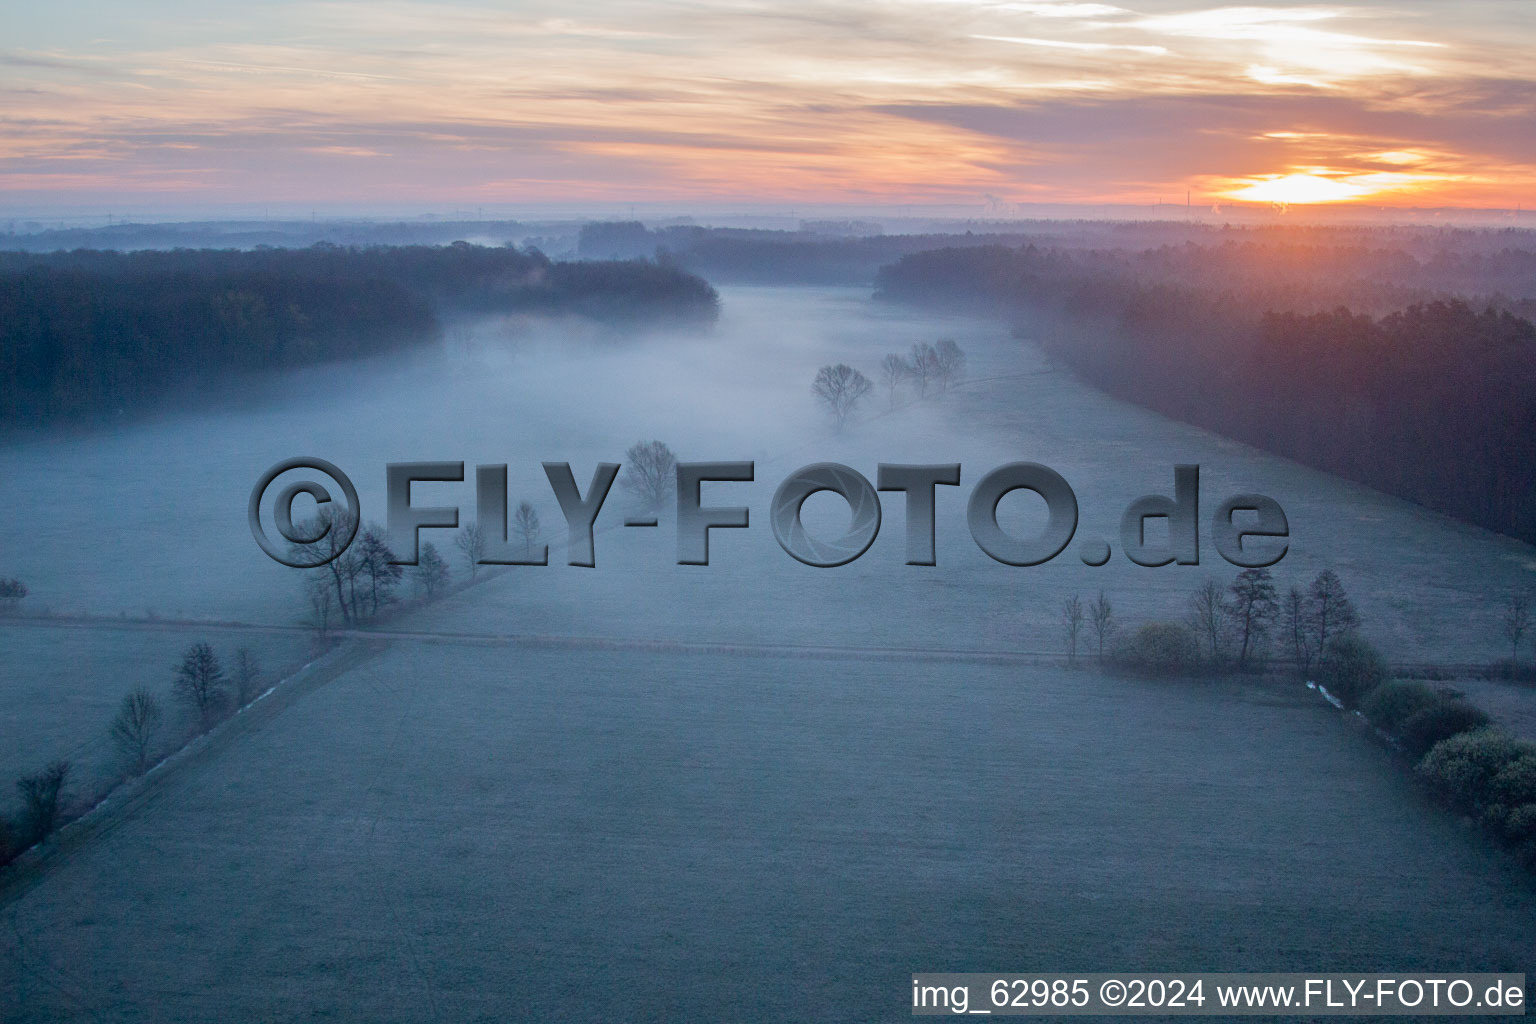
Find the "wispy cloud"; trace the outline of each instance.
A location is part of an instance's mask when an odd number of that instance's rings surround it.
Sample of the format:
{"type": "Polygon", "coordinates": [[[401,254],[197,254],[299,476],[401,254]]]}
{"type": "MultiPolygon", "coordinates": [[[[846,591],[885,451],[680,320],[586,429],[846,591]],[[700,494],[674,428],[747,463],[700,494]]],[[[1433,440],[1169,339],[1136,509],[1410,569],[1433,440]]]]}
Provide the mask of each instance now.
{"type": "Polygon", "coordinates": [[[1169,51],[1164,46],[1072,41],[1024,37],[973,34],[970,38],[1029,46],[1074,50],[1084,52],[1098,53],[1115,51],[1140,53],[1158,56],[1166,55],[1169,51]]]}
{"type": "Polygon", "coordinates": [[[82,18],[78,36],[16,33],[0,56],[8,78],[0,121],[0,192],[45,192],[51,179],[74,194],[158,189],[170,180],[233,199],[357,197],[398,200],[660,196],[839,201],[853,195],[901,201],[980,196],[1137,201],[1190,188],[1233,191],[1301,173],[1391,199],[1512,205],[1536,189],[1536,30],[1514,4],[1452,13],[1411,0],[1322,4],[1119,4],[1074,0],[809,0],[788,5],[761,0],[598,0],[577,10],[545,0],[516,4],[385,0],[249,7],[213,1],[189,19],[166,0],[147,0],[82,18]]]}

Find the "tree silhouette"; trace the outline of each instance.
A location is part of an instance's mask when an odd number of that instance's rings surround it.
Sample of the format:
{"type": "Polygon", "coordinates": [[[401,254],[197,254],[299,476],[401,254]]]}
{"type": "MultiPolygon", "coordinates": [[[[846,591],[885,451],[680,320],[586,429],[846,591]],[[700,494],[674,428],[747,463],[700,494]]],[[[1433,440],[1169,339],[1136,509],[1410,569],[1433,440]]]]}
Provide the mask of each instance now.
{"type": "Polygon", "coordinates": [[[1238,666],[1247,666],[1250,656],[1266,638],[1277,607],[1276,592],[1270,571],[1264,568],[1242,570],[1229,588],[1231,597],[1227,607],[1228,618],[1232,621],[1239,646],[1238,666]]]}
{"type": "Polygon", "coordinates": [[[519,502],[514,517],[514,527],[518,535],[522,539],[525,546],[524,559],[531,558],[532,545],[540,538],[541,532],[540,520],[537,512],[530,502],[524,500],[519,502]]]}
{"type": "Polygon", "coordinates": [[[1188,618],[1189,627],[1206,651],[1206,655],[1212,664],[1219,663],[1223,657],[1223,646],[1228,624],[1227,603],[1223,586],[1215,578],[1208,578],[1191,594],[1188,618]]]}
{"type": "Polygon", "coordinates": [[[912,344],[907,361],[910,379],[914,382],[919,398],[925,398],[930,388],[936,384],[940,374],[940,362],[938,354],[934,346],[926,341],[912,344]]]}
{"type": "Polygon", "coordinates": [[[888,402],[890,406],[894,407],[896,393],[899,387],[911,374],[911,367],[901,355],[894,353],[889,353],[882,358],[880,373],[881,380],[888,391],[888,402]]]}
{"type": "Polygon", "coordinates": [[[114,744],[135,775],[143,774],[147,767],[154,739],[161,723],[162,715],[158,702],[147,688],[140,687],[126,694],[111,725],[110,735],[114,744]]]}
{"type": "Polygon", "coordinates": [[[1095,635],[1098,651],[1098,661],[1103,662],[1106,642],[1116,629],[1117,624],[1114,618],[1112,606],[1104,591],[1100,590],[1096,598],[1089,606],[1089,620],[1095,635]]]}
{"type": "Polygon", "coordinates": [[[455,539],[455,545],[464,557],[472,579],[476,577],[480,566],[480,559],[484,556],[486,544],[484,533],[477,522],[469,522],[461,527],[455,539]]]}
{"type": "Polygon", "coordinates": [[[831,414],[838,429],[841,430],[853,414],[857,406],[872,390],[873,385],[863,374],[845,364],[822,366],[812,383],[812,393],[831,414]]]}
{"type": "Polygon", "coordinates": [[[189,647],[176,671],[173,687],[176,696],[192,713],[201,728],[207,728],[223,708],[225,679],[222,668],[211,646],[205,642],[198,642],[189,647]]]}
{"type": "Polygon", "coordinates": [[[1062,622],[1068,648],[1069,664],[1075,664],[1080,634],[1085,620],[1084,606],[1079,596],[1073,595],[1064,602],[1062,608],[1062,622]]]}
{"type": "Polygon", "coordinates": [[[642,508],[650,511],[659,509],[675,491],[675,475],[676,459],[672,450],[663,442],[654,440],[647,442],[637,442],[626,451],[624,469],[620,482],[636,499],[642,508]]]}
{"type": "Polygon", "coordinates": [[[964,371],[965,355],[956,342],[948,337],[938,341],[934,348],[933,364],[936,378],[941,390],[946,390],[957,380],[964,371]]]}
{"type": "MultiPolygon", "coordinates": [[[[403,568],[395,563],[396,554],[388,546],[384,529],[376,524],[369,524],[348,554],[355,553],[358,563],[356,576],[367,583],[363,592],[369,616],[377,615],[381,607],[393,599],[393,591],[403,577],[403,568]]],[[[358,601],[353,600],[354,614],[358,612],[358,601]]]]}
{"type": "Polygon", "coordinates": [[[1511,646],[1511,663],[1512,671],[1518,664],[1518,652],[1521,641],[1530,624],[1529,595],[1523,592],[1513,592],[1507,597],[1502,622],[1503,637],[1511,646]]]}
{"type": "Polygon", "coordinates": [[[238,706],[243,707],[251,702],[258,694],[262,674],[259,659],[248,647],[239,647],[236,653],[234,668],[234,676],[235,696],[238,706]]]}
{"type": "Polygon", "coordinates": [[[1311,649],[1323,654],[1327,651],[1330,640],[1336,636],[1354,630],[1359,625],[1359,617],[1338,576],[1332,569],[1325,569],[1316,576],[1309,588],[1309,614],[1312,636],[1311,649]]]}
{"type": "Polygon", "coordinates": [[[434,600],[439,591],[446,587],[451,578],[447,563],[432,542],[423,542],[414,577],[417,588],[429,600],[434,600]]]}
{"type": "Polygon", "coordinates": [[[39,842],[51,835],[57,828],[65,790],[72,766],[68,760],[57,760],[39,772],[21,777],[17,783],[23,802],[23,823],[25,835],[30,842],[39,842]]]}

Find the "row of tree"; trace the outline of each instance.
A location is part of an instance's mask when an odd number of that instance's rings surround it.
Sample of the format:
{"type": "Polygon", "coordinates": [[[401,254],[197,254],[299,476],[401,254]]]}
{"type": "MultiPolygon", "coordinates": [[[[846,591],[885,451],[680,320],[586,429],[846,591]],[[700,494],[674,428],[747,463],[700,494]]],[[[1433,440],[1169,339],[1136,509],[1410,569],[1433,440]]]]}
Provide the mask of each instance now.
{"type": "MultiPolygon", "coordinates": [[[[1452,808],[1477,820],[1497,838],[1514,846],[1536,868],[1536,745],[1513,737],[1494,726],[1486,713],[1455,692],[1416,680],[1394,679],[1384,657],[1358,633],[1359,617],[1336,572],[1324,569],[1305,590],[1292,585],[1281,597],[1267,569],[1241,571],[1227,588],[1210,579],[1191,595],[1185,622],[1144,624],[1122,643],[1113,643],[1118,626],[1110,601],[1102,591],[1087,605],[1075,594],[1060,609],[1069,661],[1075,661],[1083,631],[1091,628],[1101,659],[1133,671],[1175,674],[1208,667],[1250,662],[1260,656],[1271,636],[1278,637],[1294,659],[1295,668],[1345,710],[1357,712],[1416,764],[1417,775],[1452,808]]],[[[1511,597],[1504,621],[1517,652],[1523,629],[1524,600],[1511,597]]]]}
{"type": "Polygon", "coordinates": [[[1109,647],[1120,625],[1103,590],[1088,604],[1075,594],[1064,601],[1060,612],[1069,661],[1075,663],[1084,629],[1091,629],[1101,663],[1107,651],[1130,666],[1154,654],[1161,669],[1193,668],[1197,661],[1208,667],[1232,665],[1244,670],[1265,657],[1274,639],[1278,639],[1300,673],[1308,677],[1338,637],[1354,633],[1361,619],[1337,574],[1331,569],[1321,571],[1305,589],[1292,585],[1283,596],[1279,594],[1270,569],[1243,569],[1227,586],[1209,577],[1191,594],[1183,622],[1148,624],[1118,652],[1109,647]]]}
{"type": "Polygon", "coordinates": [[[881,233],[854,225],[828,232],[808,223],[797,231],[671,225],[650,228],[638,221],[592,223],[582,227],[576,246],[583,259],[650,257],[703,274],[711,280],[766,284],[868,284],[881,268],[909,254],[943,248],[1033,245],[1083,253],[1119,250],[1159,254],[1147,261],[1174,280],[1196,280],[1212,270],[1330,306],[1339,302],[1404,305],[1433,293],[1529,296],[1528,285],[1536,269],[1536,234],[1529,229],[1450,229],[1443,226],[1269,225],[1245,227],[1180,220],[1158,221],[1032,221],[1024,232],[1017,222],[976,222],[961,232],[923,234],[881,233]]]}
{"type": "MultiPolygon", "coordinates": [[[[400,599],[400,589],[409,583],[415,598],[431,601],[440,596],[453,581],[448,560],[431,540],[421,542],[416,566],[399,566],[383,527],[374,522],[364,525],[360,534],[342,550],[354,527],[349,509],[327,504],[301,529],[304,536],[321,538],[316,544],[291,544],[290,555],[297,564],[325,563],[308,570],[304,583],[311,625],[324,634],[335,624],[352,625],[374,620],[400,599]]],[[[627,450],[620,482],[638,509],[658,512],[675,492],[676,455],[664,441],[638,441],[627,450]]],[[[477,578],[490,540],[482,524],[472,521],[459,527],[453,542],[471,580],[477,578]]],[[[543,536],[540,515],[531,501],[521,499],[511,513],[507,526],[509,534],[520,541],[527,559],[543,536]]]]}
{"type": "Polygon", "coordinates": [[[1436,280],[1465,284],[1465,266],[1488,267],[1493,255],[1469,257],[1437,277],[1434,263],[1391,248],[1386,235],[1382,252],[1264,243],[1176,246],[1142,252],[1064,250],[1031,246],[953,248],[910,255],[881,271],[880,294],[886,298],[994,312],[1013,320],[1020,334],[1037,340],[1051,357],[1108,393],[1497,531],[1536,542],[1536,402],[1536,324],[1519,313],[1536,313],[1536,255],[1524,250],[1500,256],[1503,282],[1518,289],[1512,296],[1451,294],[1418,286],[1436,280]],[[1393,272],[1416,284],[1393,285],[1393,272]]]}
{"type": "Polygon", "coordinates": [[[945,391],[962,376],[965,364],[965,353],[952,338],[942,338],[935,344],[924,342],[914,343],[907,354],[890,353],[883,357],[880,369],[881,382],[887,389],[889,404],[894,407],[898,391],[904,385],[910,385],[919,399],[926,397],[931,390],[945,391]]]}
{"type": "MultiPolygon", "coordinates": [[[[260,693],[264,677],[256,654],[245,646],[236,651],[231,673],[227,673],[211,644],[197,641],[186,650],[172,677],[171,696],[183,713],[179,732],[161,700],[146,686],[137,687],[125,695],[108,727],[107,737],[112,748],[108,785],[141,775],[193,737],[207,731],[232,712],[252,702],[260,693]]],[[[72,810],[69,788],[78,771],[74,762],[62,758],[33,773],[23,775],[15,782],[22,803],[18,814],[0,817],[0,864],[6,863],[21,851],[47,838],[65,822],[72,810]]]]}
{"type": "MultiPolygon", "coordinates": [[[[322,635],[338,624],[357,625],[374,619],[399,600],[401,586],[409,582],[415,598],[433,601],[445,591],[453,577],[446,558],[432,541],[421,542],[416,566],[396,565],[397,556],[388,543],[383,526],[369,522],[347,548],[336,552],[353,528],[350,510],[326,505],[302,528],[307,536],[320,537],[318,544],[294,544],[290,551],[295,562],[303,564],[329,560],[306,571],[304,583],[311,623],[322,635]]],[[[466,561],[471,576],[477,575],[485,548],[485,536],[478,524],[468,523],[455,536],[455,545],[466,561]]],[[[529,503],[520,504],[514,520],[530,549],[540,530],[538,516],[529,503]]]]}
{"type": "MultiPolygon", "coordinates": [[[[881,364],[881,381],[887,390],[889,405],[894,408],[898,391],[904,384],[910,384],[920,400],[933,391],[945,391],[961,377],[965,364],[964,352],[953,339],[944,338],[935,343],[921,342],[913,344],[908,354],[890,353],[883,357],[881,364]]],[[[812,381],[811,391],[816,400],[828,412],[839,432],[854,417],[858,408],[873,391],[874,385],[863,373],[846,364],[840,363],[821,367],[812,381]]]]}

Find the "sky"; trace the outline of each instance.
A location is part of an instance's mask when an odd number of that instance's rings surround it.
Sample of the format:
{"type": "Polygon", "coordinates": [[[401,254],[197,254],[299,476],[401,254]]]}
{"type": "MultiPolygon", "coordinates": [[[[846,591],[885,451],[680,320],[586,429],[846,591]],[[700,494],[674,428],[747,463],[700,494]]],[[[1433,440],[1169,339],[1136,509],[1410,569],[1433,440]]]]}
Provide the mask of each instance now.
{"type": "Polygon", "coordinates": [[[1127,6],[1098,0],[729,2],[441,3],[413,0],[304,3],[66,0],[8,5],[0,16],[0,204],[9,209],[275,203],[283,206],[580,203],[964,204],[998,212],[1032,203],[1357,204],[1508,209],[1536,204],[1536,10],[1528,0],[1230,4],[1144,0],[1127,6]]]}

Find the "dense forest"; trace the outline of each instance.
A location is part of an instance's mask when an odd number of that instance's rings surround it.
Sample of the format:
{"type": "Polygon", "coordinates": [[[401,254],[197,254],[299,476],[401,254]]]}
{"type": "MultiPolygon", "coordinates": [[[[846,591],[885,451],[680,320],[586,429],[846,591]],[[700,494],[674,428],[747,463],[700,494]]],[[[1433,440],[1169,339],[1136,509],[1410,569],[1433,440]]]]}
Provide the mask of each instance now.
{"type": "Polygon", "coordinates": [[[630,323],[667,320],[712,321],[717,314],[718,296],[703,279],[644,260],[555,263],[537,252],[456,244],[444,247],[341,247],[324,243],[304,249],[113,251],[86,250],[48,254],[0,252],[0,400],[0,427],[86,420],[146,406],[179,386],[227,372],[302,366],[378,353],[435,338],[440,316],[457,312],[526,312],[630,323]]]}
{"type": "Polygon", "coordinates": [[[1000,246],[945,249],[907,256],[880,272],[882,298],[988,311],[1011,318],[1021,336],[1038,341],[1052,358],[1111,394],[1494,530],[1536,542],[1536,329],[1536,250],[1443,249],[1425,257],[1384,241],[1377,246],[1332,246],[1271,240],[1179,245],[1137,252],[1000,246]]]}
{"type": "MultiPolygon", "coordinates": [[[[639,221],[593,222],[580,228],[576,254],[589,259],[649,257],[723,283],[861,285],[875,281],[881,268],[901,258],[941,248],[1034,247],[1067,253],[1090,262],[1115,253],[1116,270],[1131,269],[1142,275],[1188,281],[1206,262],[1222,269],[1233,250],[1286,250],[1297,264],[1292,270],[1311,281],[1335,270],[1310,261],[1333,259],[1346,275],[1360,274],[1396,288],[1399,297],[1424,288],[1462,293],[1515,292],[1520,281],[1528,287],[1536,268],[1536,231],[1522,228],[1464,229],[1418,226],[1237,226],[1185,220],[1139,221],[1059,221],[976,223],[975,229],[921,230],[898,234],[879,234],[877,225],[806,222],[796,231],[670,225],[649,227],[639,221]]],[[[1262,276],[1280,269],[1261,262],[1251,268],[1262,276]]]]}

